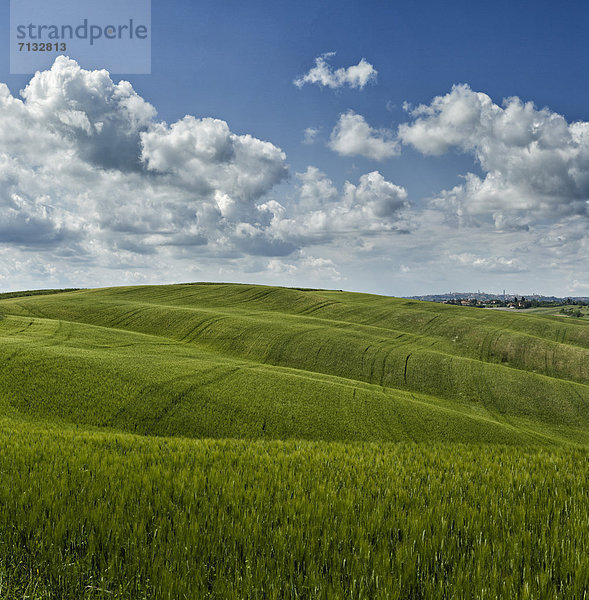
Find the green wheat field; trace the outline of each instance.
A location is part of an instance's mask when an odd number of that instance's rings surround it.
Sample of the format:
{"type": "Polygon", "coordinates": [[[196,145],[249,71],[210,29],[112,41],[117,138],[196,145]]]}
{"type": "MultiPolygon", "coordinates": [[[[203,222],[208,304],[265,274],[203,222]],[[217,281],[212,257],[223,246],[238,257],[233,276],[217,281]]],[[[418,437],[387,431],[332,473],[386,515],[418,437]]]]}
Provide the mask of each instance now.
{"type": "Polygon", "coordinates": [[[589,321],[547,314],[516,314],[336,291],[205,283],[82,290],[53,293],[0,295],[0,599],[280,599],[284,598],[467,599],[589,599],[589,321]]]}

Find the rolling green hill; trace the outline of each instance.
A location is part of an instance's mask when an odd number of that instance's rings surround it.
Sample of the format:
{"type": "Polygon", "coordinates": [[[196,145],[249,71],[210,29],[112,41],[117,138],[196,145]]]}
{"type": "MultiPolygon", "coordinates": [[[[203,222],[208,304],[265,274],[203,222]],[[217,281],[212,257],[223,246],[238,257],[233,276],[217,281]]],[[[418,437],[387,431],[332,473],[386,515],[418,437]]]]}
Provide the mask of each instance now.
{"type": "Polygon", "coordinates": [[[532,443],[589,443],[589,324],[582,321],[487,311],[354,293],[228,284],[186,284],[182,285],[110,288],[1,299],[0,311],[8,317],[0,322],[0,404],[7,415],[149,434],[206,438],[297,439],[344,441],[449,441],[521,444],[532,443]]]}
{"type": "Polygon", "coordinates": [[[371,598],[384,600],[502,598],[576,599],[589,597],[589,529],[586,506],[589,474],[589,323],[579,319],[489,311],[344,292],[223,284],[188,284],[32,293],[10,293],[0,299],[0,399],[0,598],[8,600],[146,600],[371,598]]]}

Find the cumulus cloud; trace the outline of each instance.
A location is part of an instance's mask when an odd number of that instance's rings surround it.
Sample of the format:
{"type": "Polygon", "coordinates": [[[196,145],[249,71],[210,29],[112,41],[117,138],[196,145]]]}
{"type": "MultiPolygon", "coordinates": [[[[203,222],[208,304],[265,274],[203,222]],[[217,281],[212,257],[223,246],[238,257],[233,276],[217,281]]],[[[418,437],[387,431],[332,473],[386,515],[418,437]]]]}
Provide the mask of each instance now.
{"type": "Polygon", "coordinates": [[[330,136],[329,147],[340,155],[347,156],[362,156],[380,161],[399,154],[400,150],[399,144],[396,140],[392,131],[385,129],[373,129],[362,116],[349,109],[348,113],[342,113],[330,136]]]}
{"type": "Polygon", "coordinates": [[[114,83],[106,71],[85,71],[75,61],[60,56],[49,71],[37,73],[17,98],[0,83],[0,255],[0,278],[20,281],[14,266],[19,265],[33,278],[41,278],[48,284],[59,279],[62,285],[91,285],[100,279],[87,273],[101,273],[104,282],[149,281],[149,273],[159,274],[156,280],[190,279],[189,272],[198,277],[202,264],[228,265],[226,273],[239,273],[238,264],[250,264],[251,269],[267,270],[273,265],[295,265],[297,277],[337,279],[340,275],[333,258],[304,252],[307,246],[362,244],[363,236],[383,235],[403,229],[407,192],[375,171],[337,189],[326,175],[313,166],[297,176],[298,186],[291,192],[275,198],[274,191],[288,176],[285,152],[270,142],[232,132],[226,121],[188,115],[171,124],[158,120],[155,108],[136,93],[128,82],[114,83]],[[169,265],[181,265],[186,276],[173,275],[169,265]]]}
{"type": "Polygon", "coordinates": [[[333,52],[329,52],[323,54],[315,59],[315,66],[307,73],[303,76],[294,80],[293,83],[300,88],[307,83],[316,84],[320,86],[335,89],[347,86],[358,89],[363,89],[368,83],[376,81],[377,76],[377,72],[372,65],[362,58],[358,64],[345,68],[339,68],[335,70],[328,64],[328,59],[332,58],[337,53],[333,52]]]}
{"type": "Polygon", "coordinates": [[[27,112],[38,123],[72,141],[83,158],[100,167],[122,169],[139,169],[138,158],[140,142],[140,133],[151,125],[156,115],[155,108],[139,96],[126,80],[115,85],[106,70],[89,71],[81,69],[75,61],[59,56],[50,70],[37,73],[22,92],[27,112]]]}
{"type": "Polygon", "coordinates": [[[347,181],[344,188],[344,196],[348,199],[347,203],[351,206],[358,206],[376,217],[385,219],[394,218],[400,209],[407,205],[407,193],[405,189],[385,180],[378,170],[361,176],[357,187],[347,181]]]}
{"type": "Polygon", "coordinates": [[[308,167],[304,173],[298,173],[299,185],[299,201],[289,213],[276,214],[271,224],[272,230],[277,237],[307,246],[345,240],[349,244],[357,244],[362,236],[403,231],[406,227],[403,212],[409,205],[407,200],[408,195],[405,189],[388,181],[377,171],[361,175],[357,184],[346,181],[340,193],[326,174],[314,167],[308,167]]]}
{"type": "Polygon", "coordinates": [[[447,95],[435,97],[429,105],[422,105],[410,111],[413,121],[400,126],[398,134],[403,143],[414,147],[425,155],[440,155],[453,148],[473,155],[485,173],[483,178],[471,173],[465,175],[465,183],[442,193],[436,202],[438,206],[446,205],[458,220],[486,216],[491,217],[498,229],[525,229],[532,222],[544,219],[551,220],[562,218],[568,215],[587,215],[589,194],[589,122],[568,123],[564,117],[545,108],[537,109],[532,102],[523,102],[517,97],[507,98],[500,107],[487,94],[472,91],[467,85],[456,85],[447,95]]]}
{"type": "Polygon", "coordinates": [[[282,255],[295,248],[273,240],[267,231],[270,220],[264,197],[287,176],[286,156],[277,146],[249,135],[235,135],[223,120],[188,116],[170,125],[156,120],[156,110],[136,93],[128,82],[114,83],[106,71],[85,71],[73,60],[59,56],[50,70],[37,73],[21,93],[22,99],[14,97],[5,85],[0,85],[0,243],[28,248],[43,246],[63,255],[105,257],[115,262],[129,253],[150,255],[166,247],[200,247],[210,253],[244,252],[282,255]]]}
{"type": "MultiPolygon", "coordinates": [[[[136,93],[128,82],[113,82],[106,71],[86,71],[70,59],[59,57],[50,70],[36,74],[18,97],[0,83],[0,278],[3,287],[14,288],[113,285],[129,282],[165,282],[213,279],[256,280],[323,287],[321,282],[354,276],[354,287],[388,292],[380,274],[386,265],[406,283],[411,279],[427,280],[428,289],[450,277],[480,276],[480,288],[493,278],[504,288],[503,281],[537,280],[574,282],[580,290],[587,281],[586,258],[589,254],[587,123],[567,123],[563,117],[511,98],[501,106],[463,86],[413,111],[410,122],[398,129],[401,140],[427,154],[439,154],[454,149],[474,155],[485,175],[466,174],[459,186],[439,193],[426,207],[411,208],[406,190],[375,170],[336,185],[322,170],[312,166],[297,174],[292,187],[282,187],[288,176],[285,152],[270,142],[233,132],[225,121],[188,115],[172,124],[159,120],[154,107],[136,93]]],[[[362,117],[350,111],[341,116],[330,142],[339,153],[381,159],[398,154],[398,143],[391,131],[371,128],[362,117]]]]}
{"type": "Polygon", "coordinates": [[[262,141],[251,136],[232,134],[226,121],[210,118],[198,119],[192,116],[187,116],[170,126],[164,123],[159,123],[147,131],[141,133],[141,159],[148,171],[163,175],[168,175],[203,194],[222,193],[229,202],[251,204],[287,176],[286,154],[269,142],[262,141]]]}
{"type": "Polygon", "coordinates": [[[299,189],[299,199],[298,206],[299,210],[310,211],[318,209],[338,200],[338,192],[332,181],[322,172],[317,168],[310,165],[304,173],[297,173],[297,177],[300,182],[299,189]]]}

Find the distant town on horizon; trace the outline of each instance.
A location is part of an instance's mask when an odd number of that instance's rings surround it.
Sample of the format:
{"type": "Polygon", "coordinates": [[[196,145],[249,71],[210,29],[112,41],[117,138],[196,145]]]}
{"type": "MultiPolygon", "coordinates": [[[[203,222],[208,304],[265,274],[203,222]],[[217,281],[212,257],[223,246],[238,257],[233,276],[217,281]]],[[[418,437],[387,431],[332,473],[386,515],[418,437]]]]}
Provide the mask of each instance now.
{"type": "Polygon", "coordinates": [[[496,294],[478,291],[476,292],[451,292],[440,294],[434,294],[411,296],[402,296],[407,299],[446,303],[450,303],[462,301],[470,301],[474,300],[478,303],[488,304],[497,303],[516,303],[526,301],[535,305],[550,304],[589,304],[589,297],[569,296],[558,297],[556,296],[547,296],[536,294],[518,294],[510,293],[496,294]]]}

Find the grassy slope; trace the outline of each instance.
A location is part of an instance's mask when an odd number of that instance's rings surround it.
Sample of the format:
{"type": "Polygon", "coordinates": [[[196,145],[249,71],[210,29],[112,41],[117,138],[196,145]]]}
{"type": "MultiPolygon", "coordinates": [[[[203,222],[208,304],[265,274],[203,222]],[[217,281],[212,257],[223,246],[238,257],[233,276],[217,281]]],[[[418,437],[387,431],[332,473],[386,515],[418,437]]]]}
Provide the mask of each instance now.
{"type": "Polygon", "coordinates": [[[99,432],[79,432],[70,427],[48,427],[0,420],[0,472],[11,474],[0,479],[0,596],[5,600],[89,600],[316,599],[320,598],[457,600],[477,598],[576,600],[586,597],[589,587],[589,529],[587,525],[588,450],[559,447],[550,449],[452,444],[360,444],[295,441],[185,440],[99,432]]]}
{"type": "Polygon", "coordinates": [[[6,413],[146,433],[194,437],[299,438],[322,440],[434,440],[513,443],[571,441],[589,443],[589,327],[587,322],[468,309],[361,294],[225,284],[195,284],[90,290],[0,300],[0,311],[10,316],[0,323],[0,404],[6,413]]]}
{"type": "Polygon", "coordinates": [[[573,305],[567,305],[569,306],[543,307],[524,309],[522,312],[530,314],[543,315],[551,315],[563,318],[577,319],[579,317],[574,317],[561,313],[562,308],[569,309],[580,310],[583,315],[579,318],[583,320],[589,319],[589,306],[573,305]]]}
{"type": "Polygon", "coordinates": [[[587,448],[529,448],[528,443],[588,442],[588,324],[561,318],[490,312],[355,294],[231,285],[185,285],[84,291],[0,300],[0,357],[0,469],[0,551],[0,596],[9,600],[197,599],[206,598],[421,598],[425,600],[480,598],[584,598],[589,591],[589,533],[586,506],[589,459],[587,448]],[[131,435],[112,430],[191,437],[244,438],[191,440],[131,435]],[[432,444],[387,444],[385,440],[426,440],[432,444]]]}

